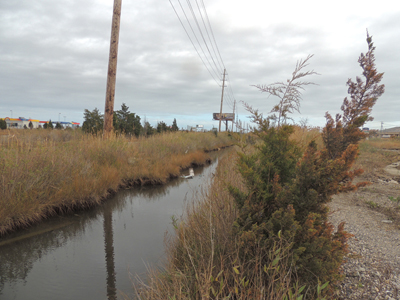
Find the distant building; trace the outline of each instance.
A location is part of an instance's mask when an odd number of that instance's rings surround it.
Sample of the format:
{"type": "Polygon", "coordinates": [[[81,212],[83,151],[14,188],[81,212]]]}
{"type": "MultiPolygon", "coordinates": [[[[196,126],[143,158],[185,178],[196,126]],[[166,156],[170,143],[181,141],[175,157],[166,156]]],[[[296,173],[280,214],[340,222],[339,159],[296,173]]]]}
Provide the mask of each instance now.
{"type": "MultiPolygon", "coordinates": [[[[48,121],[41,121],[34,119],[27,119],[23,117],[16,118],[12,118],[6,117],[4,119],[7,125],[7,128],[12,129],[18,129],[29,128],[29,123],[31,122],[33,127],[31,128],[35,129],[39,128],[39,126],[43,127],[44,124],[50,122],[48,121]]],[[[75,128],[79,127],[80,123],[74,122],[60,122],[60,124],[66,127],[70,127],[75,128]]],[[[54,126],[56,123],[55,121],[54,126]]]]}
{"type": "Polygon", "coordinates": [[[75,128],[79,127],[80,123],[74,122],[60,122],[60,124],[64,127],[68,127],[75,128]]]}
{"type": "Polygon", "coordinates": [[[386,138],[395,137],[399,137],[400,135],[400,127],[395,127],[387,129],[381,131],[380,133],[381,137],[386,138]]]}
{"type": "Polygon", "coordinates": [[[362,131],[366,134],[369,134],[369,128],[365,127],[363,129],[362,127],[362,131]]]}
{"type": "Polygon", "coordinates": [[[29,119],[23,118],[25,117],[13,118],[8,118],[8,117],[4,119],[6,121],[7,127],[8,128],[22,129],[26,127],[27,128],[29,128],[29,123],[32,122],[33,128],[38,128],[39,126],[39,120],[29,119]]]}

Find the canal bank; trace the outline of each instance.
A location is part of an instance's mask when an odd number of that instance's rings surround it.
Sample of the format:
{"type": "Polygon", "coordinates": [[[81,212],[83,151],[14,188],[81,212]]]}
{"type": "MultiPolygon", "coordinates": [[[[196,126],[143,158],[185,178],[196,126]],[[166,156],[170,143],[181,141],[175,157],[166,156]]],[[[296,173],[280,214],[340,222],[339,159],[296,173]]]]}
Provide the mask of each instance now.
{"type": "Polygon", "coordinates": [[[128,190],[121,190],[101,205],[90,210],[47,220],[23,232],[15,233],[1,240],[0,249],[0,299],[122,299],[122,293],[129,295],[133,293],[130,275],[145,274],[149,265],[162,264],[164,249],[164,236],[166,231],[172,231],[171,217],[181,217],[185,206],[200,189],[205,187],[215,171],[217,160],[203,167],[194,168],[195,175],[193,179],[176,178],[164,185],[138,187],[128,190]]]}
{"type": "Polygon", "coordinates": [[[9,136],[5,142],[0,142],[0,180],[2,184],[0,190],[0,236],[4,236],[13,231],[28,227],[52,216],[89,208],[99,204],[122,188],[136,184],[158,184],[167,182],[171,178],[179,176],[181,170],[194,164],[199,166],[209,160],[208,151],[230,145],[234,142],[227,134],[199,133],[189,133],[181,132],[158,135],[153,137],[134,139],[123,137],[115,137],[105,140],[100,137],[84,135],[78,132],[44,131],[19,131],[9,136]]]}

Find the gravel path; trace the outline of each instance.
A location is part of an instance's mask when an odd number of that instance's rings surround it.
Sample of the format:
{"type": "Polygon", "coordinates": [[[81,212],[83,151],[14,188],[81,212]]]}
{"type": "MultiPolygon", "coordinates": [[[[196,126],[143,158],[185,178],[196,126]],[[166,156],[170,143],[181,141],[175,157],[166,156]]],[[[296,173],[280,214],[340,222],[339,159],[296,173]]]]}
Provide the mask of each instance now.
{"type": "Polygon", "coordinates": [[[396,300],[400,299],[400,189],[399,178],[386,177],[372,179],[372,184],[355,192],[337,195],[329,205],[331,210],[330,221],[336,226],[341,222],[346,222],[345,229],[355,236],[349,240],[349,249],[351,254],[343,265],[343,271],[346,277],[340,286],[338,299],[381,299],[396,300]]]}

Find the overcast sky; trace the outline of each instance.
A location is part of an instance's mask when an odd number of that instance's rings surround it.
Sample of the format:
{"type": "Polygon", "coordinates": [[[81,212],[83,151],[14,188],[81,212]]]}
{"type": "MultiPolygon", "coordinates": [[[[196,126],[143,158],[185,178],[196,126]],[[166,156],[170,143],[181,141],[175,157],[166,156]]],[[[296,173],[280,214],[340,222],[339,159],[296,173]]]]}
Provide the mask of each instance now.
{"type": "MultiPolygon", "coordinates": [[[[176,117],[179,128],[201,124],[207,128],[218,127],[218,122],[212,120],[212,113],[220,111],[223,66],[228,72],[225,92],[223,112],[233,112],[233,101],[237,100],[239,118],[248,123],[241,100],[267,114],[278,100],[258,91],[253,85],[272,83],[290,78],[297,61],[313,54],[307,69],[320,73],[308,79],[318,85],[309,85],[303,95],[300,114],[293,115],[297,121],[307,119],[310,125],[324,126],[326,110],[333,115],[339,112],[342,101],[347,95],[346,81],[362,73],[357,61],[361,52],[367,52],[366,28],[374,40],[377,70],[384,73],[383,82],[387,89],[372,111],[373,121],[366,125],[372,128],[389,127],[400,126],[400,3],[391,0],[369,1],[348,0],[328,1],[268,1],[190,0],[207,45],[205,45],[186,1],[180,1],[196,35],[192,32],[177,0],[155,0],[140,1],[122,0],[122,7],[115,105],[117,111],[123,102],[135,113],[155,126],[158,120],[171,124],[176,117]],[[203,19],[206,26],[210,22],[212,30],[204,30],[203,19]],[[202,20],[198,9],[205,5],[207,16],[202,8],[202,20]],[[178,18],[173,7],[179,15],[185,29],[178,18]],[[192,38],[186,36],[185,28],[192,38]]],[[[104,107],[113,4],[113,0],[14,0],[0,2],[0,117],[23,117],[43,120],[83,122],[84,109],[104,111],[104,107]]]]}

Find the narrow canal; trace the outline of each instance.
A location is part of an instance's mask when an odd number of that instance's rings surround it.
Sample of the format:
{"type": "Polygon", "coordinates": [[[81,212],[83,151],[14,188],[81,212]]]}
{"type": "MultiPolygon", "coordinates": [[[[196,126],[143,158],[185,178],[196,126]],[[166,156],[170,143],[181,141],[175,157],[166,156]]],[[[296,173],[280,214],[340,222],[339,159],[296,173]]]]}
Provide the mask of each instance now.
{"type": "Polygon", "coordinates": [[[207,184],[217,165],[217,161],[209,165],[194,169],[195,175],[193,179],[176,179],[165,185],[161,186],[137,188],[121,191],[101,206],[86,212],[80,212],[69,216],[57,217],[19,233],[0,240],[0,300],[15,300],[92,299],[123,299],[123,294],[133,298],[132,277],[145,274],[148,267],[154,265],[161,265],[164,252],[164,236],[167,231],[172,232],[171,216],[181,217],[185,204],[192,200],[194,193],[199,192],[201,187],[207,184]]]}

